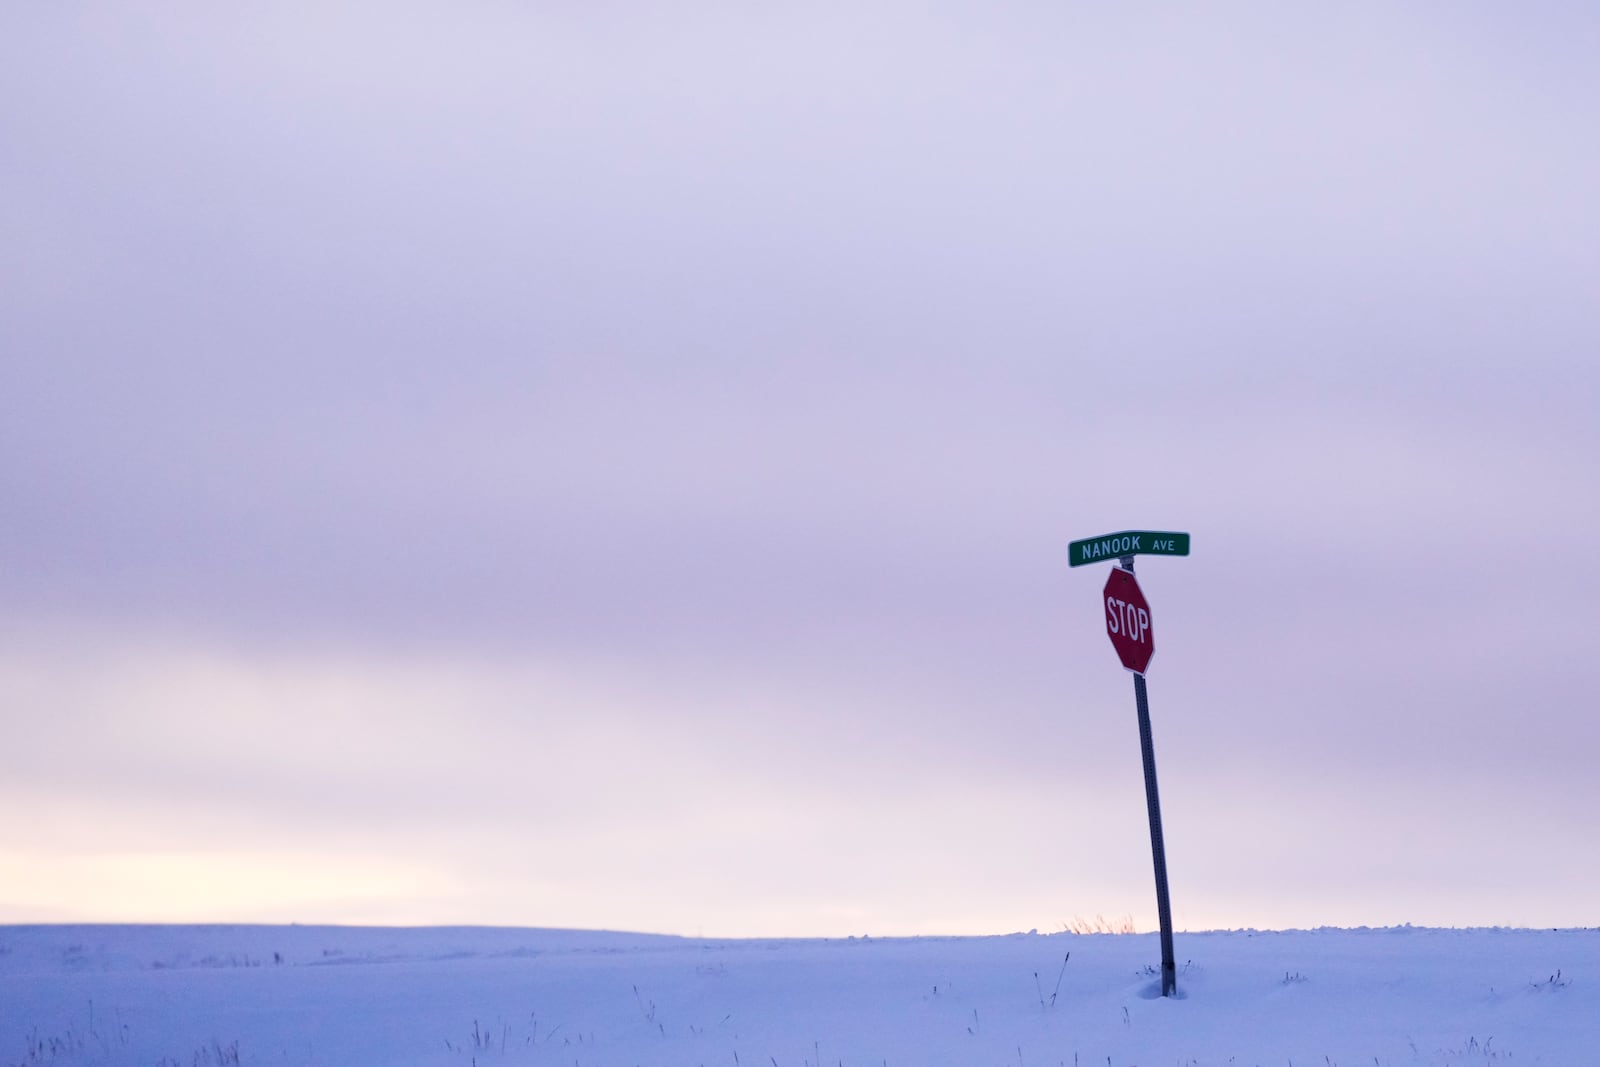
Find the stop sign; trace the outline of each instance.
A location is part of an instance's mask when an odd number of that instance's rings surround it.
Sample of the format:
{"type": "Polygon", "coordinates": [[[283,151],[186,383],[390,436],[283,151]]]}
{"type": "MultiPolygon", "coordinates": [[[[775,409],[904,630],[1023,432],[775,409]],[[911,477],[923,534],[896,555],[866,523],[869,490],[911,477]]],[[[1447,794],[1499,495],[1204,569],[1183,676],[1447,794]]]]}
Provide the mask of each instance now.
{"type": "Polygon", "coordinates": [[[1119,567],[1113,567],[1103,591],[1108,635],[1124,667],[1138,674],[1145,673],[1153,653],[1150,608],[1132,573],[1119,567]]]}

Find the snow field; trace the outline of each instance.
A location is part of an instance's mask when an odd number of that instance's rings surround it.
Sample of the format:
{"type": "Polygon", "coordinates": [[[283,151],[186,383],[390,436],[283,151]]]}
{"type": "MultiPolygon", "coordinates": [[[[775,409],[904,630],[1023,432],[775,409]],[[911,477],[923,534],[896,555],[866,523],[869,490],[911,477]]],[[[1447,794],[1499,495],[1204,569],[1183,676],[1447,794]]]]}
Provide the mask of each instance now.
{"type": "Polygon", "coordinates": [[[980,938],[717,941],[614,933],[474,928],[0,926],[0,1067],[91,1064],[197,1067],[226,1064],[543,1065],[550,1067],[996,1067],[1274,1065],[1600,1064],[1600,931],[1381,929],[1178,934],[1180,1000],[1159,999],[1154,935],[1025,934],[980,938]]]}

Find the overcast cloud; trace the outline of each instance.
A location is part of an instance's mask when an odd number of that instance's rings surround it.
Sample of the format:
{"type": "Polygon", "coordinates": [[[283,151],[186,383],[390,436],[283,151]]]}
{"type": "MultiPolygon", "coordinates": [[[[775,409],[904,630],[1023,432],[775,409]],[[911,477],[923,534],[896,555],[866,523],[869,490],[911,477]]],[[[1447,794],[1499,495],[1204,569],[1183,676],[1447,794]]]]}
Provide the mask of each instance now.
{"type": "Polygon", "coordinates": [[[1194,555],[1139,565],[1160,634],[1150,680],[1178,924],[1592,923],[1595,718],[1600,311],[1600,19],[1580,7],[1511,12],[1486,5],[1114,10],[1043,5],[846,8],[475,6],[12,8],[0,17],[0,906],[0,918],[520,922],[735,934],[998,932],[1105,912],[1154,922],[1131,686],[1101,634],[1101,568],[1067,569],[1067,541],[1127,527],[1190,530],[1194,555]]]}

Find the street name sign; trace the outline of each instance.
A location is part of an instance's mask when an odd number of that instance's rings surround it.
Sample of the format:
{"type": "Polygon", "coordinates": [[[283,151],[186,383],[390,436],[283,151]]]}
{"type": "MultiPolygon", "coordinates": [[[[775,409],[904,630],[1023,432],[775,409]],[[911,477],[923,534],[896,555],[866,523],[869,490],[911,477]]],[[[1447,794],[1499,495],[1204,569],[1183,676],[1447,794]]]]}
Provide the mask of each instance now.
{"type": "Polygon", "coordinates": [[[1187,532],[1125,531],[1099,537],[1070,542],[1069,547],[1069,566],[1076,566],[1141,554],[1188,556],[1190,549],[1190,536],[1187,532]]]}
{"type": "Polygon", "coordinates": [[[1111,570],[1103,592],[1108,636],[1124,667],[1138,675],[1146,673],[1153,651],[1150,609],[1133,573],[1117,567],[1111,570]]]}

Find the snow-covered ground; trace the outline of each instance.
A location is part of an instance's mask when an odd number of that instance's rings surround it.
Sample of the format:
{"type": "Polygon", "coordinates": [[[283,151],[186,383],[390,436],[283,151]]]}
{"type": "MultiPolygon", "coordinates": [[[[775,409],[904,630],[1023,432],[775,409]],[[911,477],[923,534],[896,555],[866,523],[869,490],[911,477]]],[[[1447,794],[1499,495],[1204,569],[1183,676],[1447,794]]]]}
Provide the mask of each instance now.
{"type": "Polygon", "coordinates": [[[552,1067],[817,1067],[1187,1065],[1600,1064],[1600,931],[1381,929],[1179,934],[1180,1000],[1154,996],[1159,949],[1154,935],[1023,934],[982,938],[717,941],[628,934],[485,928],[387,929],[293,926],[0,926],[0,1065],[103,1064],[185,1067],[225,1064],[546,1064],[552,1067]]]}

